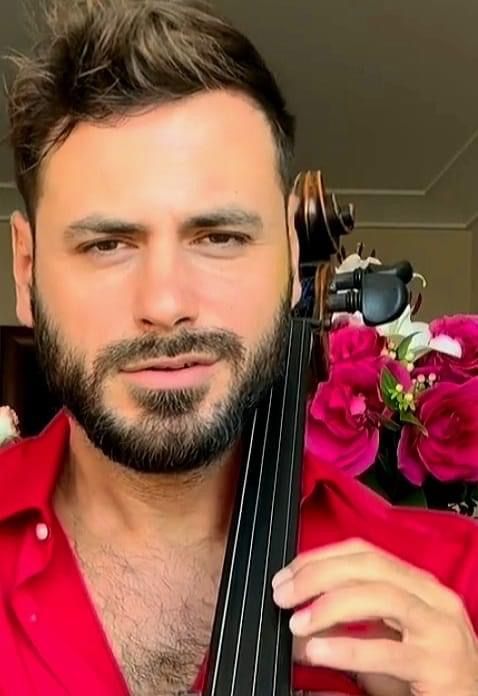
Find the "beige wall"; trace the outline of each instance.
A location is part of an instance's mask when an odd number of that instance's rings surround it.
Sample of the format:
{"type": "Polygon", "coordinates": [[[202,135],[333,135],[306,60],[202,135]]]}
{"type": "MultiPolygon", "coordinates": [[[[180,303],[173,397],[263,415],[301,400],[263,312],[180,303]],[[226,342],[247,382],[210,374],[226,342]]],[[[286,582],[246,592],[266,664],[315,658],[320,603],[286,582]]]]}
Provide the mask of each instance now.
{"type": "Polygon", "coordinates": [[[472,231],[472,242],[471,265],[470,271],[471,275],[471,303],[470,309],[472,313],[478,314],[478,221],[472,231]]]}
{"type": "MultiPolygon", "coordinates": [[[[428,285],[424,292],[424,303],[420,316],[426,320],[441,314],[461,312],[478,312],[478,225],[475,231],[442,231],[438,232],[405,230],[356,230],[348,242],[347,247],[351,251],[358,241],[363,241],[368,252],[374,247],[379,257],[386,263],[406,258],[411,261],[417,271],[427,277],[428,285]]],[[[11,262],[10,231],[7,223],[0,222],[0,325],[16,323],[11,262]]]]}

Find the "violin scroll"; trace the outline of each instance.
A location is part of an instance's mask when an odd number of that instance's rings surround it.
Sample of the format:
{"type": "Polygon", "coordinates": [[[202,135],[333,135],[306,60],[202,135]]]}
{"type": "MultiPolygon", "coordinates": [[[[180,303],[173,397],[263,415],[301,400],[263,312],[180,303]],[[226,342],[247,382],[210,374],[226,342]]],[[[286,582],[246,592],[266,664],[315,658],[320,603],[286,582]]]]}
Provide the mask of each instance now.
{"type": "Polygon", "coordinates": [[[323,176],[320,171],[307,171],[299,174],[296,179],[293,191],[300,201],[295,214],[295,225],[298,237],[300,253],[299,264],[301,276],[306,277],[314,275],[318,264],[329,261],[339,253],[341,236],[352,232],[354,225],[354,207],[351,203],[344,208],[340,207],[334,194],[327,193],[323,176]]]}

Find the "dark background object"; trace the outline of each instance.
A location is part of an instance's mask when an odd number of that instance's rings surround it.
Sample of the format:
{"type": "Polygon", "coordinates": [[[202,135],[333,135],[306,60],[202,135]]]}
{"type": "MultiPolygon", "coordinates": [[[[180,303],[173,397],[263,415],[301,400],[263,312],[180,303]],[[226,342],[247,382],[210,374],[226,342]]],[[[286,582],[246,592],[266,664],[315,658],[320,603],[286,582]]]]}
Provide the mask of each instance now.
{"type": "Polygon", "coordinates": [[[0,326],[0,404],[12,407],[16,412],[19,418],[21,430],[21,435],[25,437],[38,434],[61,408],[55,401],[49,391],[36,357],[32,331],[26,327],[14,326],[0,326]]]}

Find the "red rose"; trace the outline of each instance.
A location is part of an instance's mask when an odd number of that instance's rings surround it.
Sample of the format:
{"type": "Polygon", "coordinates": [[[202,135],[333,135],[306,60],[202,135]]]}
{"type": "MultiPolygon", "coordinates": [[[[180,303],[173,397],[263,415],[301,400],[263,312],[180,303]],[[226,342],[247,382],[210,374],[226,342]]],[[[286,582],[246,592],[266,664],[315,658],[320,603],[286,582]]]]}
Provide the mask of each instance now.
{"type": "Polygon", "coordinates": [[[379,395],[378,387],[380,366],[378,361],[364,361],[359,365],[352,363],[344,363],[335,367],[328,382],[320,385],[311,403],[306,436],[306,447],[326,463],[336,466],[354,476],[359,475],[373,464],[377,454],[379,443],[379,415],[383,413],[384,407],[379,395]]]}
{"type": "Polygon", "coordinates": [[[422,433],[418,427],[409,425],[403,427],[398,450],[398,466],[409,481],[420,486],[429,474],[441,481],[478,481],[478,377],[461,384],[447,383],[443,382],[423,392],[418,401],[416,414],[428,433],[422,433]]]}
{"type": "Polygon", "coordinates": [[[386,339],[378,334],[376,330],[370,327],[354,325],[348,325],[331,332],[329,339],[329,349],[331,366],[350,361],[356,362],[368,359],[376,359],[380,356],[385,346],[386,339]]]}

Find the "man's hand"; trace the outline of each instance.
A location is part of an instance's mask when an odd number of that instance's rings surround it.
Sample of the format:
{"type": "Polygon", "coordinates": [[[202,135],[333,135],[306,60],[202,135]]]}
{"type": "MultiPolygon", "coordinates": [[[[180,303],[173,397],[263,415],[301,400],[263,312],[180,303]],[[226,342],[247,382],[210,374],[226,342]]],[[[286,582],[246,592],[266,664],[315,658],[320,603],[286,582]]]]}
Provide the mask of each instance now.
{"type": "Polygon", "coordinates": [[[366,692],[372,696],[478,696],[478,640],[460,598],[431,575],[408,564],[361,540],[352,540],[298,556],[289,566],[275,576],[273,583],[275,602],[282,608],[307,607],[296,612],[291,619],[291,629],[296,638],[295,647],[296,657],[310,664],[356,673],[366,692]],[[353,623],[358,629],[361,622],[366,622],[370,632],[354,632],[353,623]]]}

